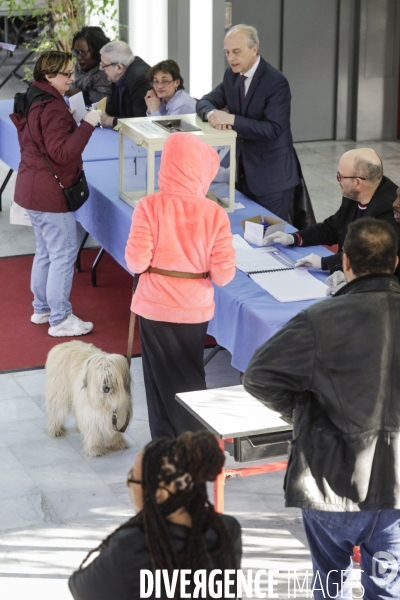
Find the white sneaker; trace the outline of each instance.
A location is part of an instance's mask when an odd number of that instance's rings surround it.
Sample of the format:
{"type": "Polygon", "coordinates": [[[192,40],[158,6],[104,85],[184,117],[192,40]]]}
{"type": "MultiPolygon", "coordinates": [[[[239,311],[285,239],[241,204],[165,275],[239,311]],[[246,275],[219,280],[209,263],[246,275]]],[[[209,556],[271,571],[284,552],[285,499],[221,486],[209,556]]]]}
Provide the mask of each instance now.
{"type": "Polygon", "coordinates": [[[80,319],[71,313],[63,322],[58,325],[49,328],[48,333],[50,336],[57,337],[78,336],[88,334],[93,328],[93,323],[89,322],[85,322],[80,319]]]}
{"type": "Polygon", "coordinates": [[[47,323],[49,322],[50,314],[50,310],[49,312],[41,313],[34,313],[31,317],[30,319],[32,323],[37,324],[42,324],[47,323]]]}

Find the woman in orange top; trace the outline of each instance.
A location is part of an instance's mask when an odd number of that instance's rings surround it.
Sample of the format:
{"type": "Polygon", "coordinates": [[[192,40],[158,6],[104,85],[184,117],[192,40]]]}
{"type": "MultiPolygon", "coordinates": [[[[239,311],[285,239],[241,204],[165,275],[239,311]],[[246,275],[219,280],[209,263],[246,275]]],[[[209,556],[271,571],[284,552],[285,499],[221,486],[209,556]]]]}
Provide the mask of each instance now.
{"type": "Polygon", "coordinates": [[[133,273],[142,273],[130,309],[140,316],[140,333],[143,367],[150,426],[152,437],[176,436],[185,431],[200,429],[200,423],[175,401],[175,393],[206,389],[203,361],[204,342],[208,323],[214,313],[214,292],[211,280],[217,285],[225,285],[233,279],[235,272],[235,258],[228,216],[222,208],[205,196],[219,168],[219,159],[216,151],[191,133],[172,133],[164,145],[159,176],[160,192],[142,198],[134,210],[130,234],[125,256],[128,267],[133,273]],[[148,272],[149,267],[165,273],[148,272]]]}

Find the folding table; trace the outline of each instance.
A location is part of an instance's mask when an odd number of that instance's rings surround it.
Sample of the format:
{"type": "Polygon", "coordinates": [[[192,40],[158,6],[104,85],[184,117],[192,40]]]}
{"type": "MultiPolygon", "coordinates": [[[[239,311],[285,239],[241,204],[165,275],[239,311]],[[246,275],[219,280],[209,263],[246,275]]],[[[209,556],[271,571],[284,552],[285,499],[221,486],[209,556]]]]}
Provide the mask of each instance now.
{"type": "MultiPolygon", "coordinates": [[[[226,449],[232,453],[232,448],[235,460],[241,463],[267,458],[287,455],[288,445],[292,438],[292,427],[287,423],[276,413],[245,391],[242,385],[176,394],[176,400],[183,406],[209,430],[215,434],[222,450],[226,449]],[[230,446],[224,446],[228,442],[230,446]]],[[[214,506],[219,513],[224,511],[224,487],[226,479],[282,470],[286,470],[287,460],[233,469],[223,469],[214,484],[214,506]]]]}
{"type": "MultiPolygon", "coordinates": [[[[176,394],[176,400],[194,416],[209,430],[215,434],[222,450],[228,449],[232,455],[232,444],[234,458],[239,462],[245,462],[285,455],[288,453],[288,445],[292,438],[292,427],[276,413],[245,391],[242,385],[176,394]],[[227,448],[225,443],[231,443],[231,448],[227,448]]],[[[287,466],[287,460],[234,469],[223,469],[214,483],[214,507],[219,512],[224,512],[224,492],[225,480],[230,478],[247,476],[270,472],[285,470],[287,466]]],[[[354,547],[352,559],[360,564],[360,547],[354,547]]]]}

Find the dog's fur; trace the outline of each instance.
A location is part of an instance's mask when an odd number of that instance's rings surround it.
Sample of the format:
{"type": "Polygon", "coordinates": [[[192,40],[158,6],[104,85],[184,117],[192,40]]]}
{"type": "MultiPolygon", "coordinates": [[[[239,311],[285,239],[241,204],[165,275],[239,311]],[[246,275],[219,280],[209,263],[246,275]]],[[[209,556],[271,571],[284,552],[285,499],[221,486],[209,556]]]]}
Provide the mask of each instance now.
{"type": "Polygon", "coordinates": [[[132,416],[132,408],[130,388],[130,370],[126,359],[123,355],[105,353],[93,345],[78,341],[72,341],[57,345],[49,352],[46,363],[45,405],[48,417],[47,424],[47,434],[52,437],[63,435],[65,431],[63,425],[68,414],[73,408],[78,427],[83,437],[84,452],[89,456],[101,456],[109,450],[119,450],[129,447],[122,433],[115,431],[112,425],[112,413],[115,408],[117,412],[117,426],[120,430],[124,425],[128,416],[132,416]]]}

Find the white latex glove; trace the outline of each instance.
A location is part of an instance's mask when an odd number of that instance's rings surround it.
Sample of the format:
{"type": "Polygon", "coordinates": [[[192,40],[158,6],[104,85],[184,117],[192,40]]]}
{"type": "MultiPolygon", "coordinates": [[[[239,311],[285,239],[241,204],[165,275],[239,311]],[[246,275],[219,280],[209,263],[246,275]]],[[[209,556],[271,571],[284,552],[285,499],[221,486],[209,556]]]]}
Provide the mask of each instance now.
{"type": "Polygon", "coordinates": [[[282,232],[276,232],[274,233],[269,235],[264,238],[264,240],[268,243],[278,243],[284,246],[287,246],[293,244],[295,240],[293,235],[282,232]]]}
{"type": "Polygon", "coordinates": [[[347,282],[343,272],[341,271],[336,271],[326,279],[325,282],[329,287],[326,292],[326,296],[335,294],[340,288],[344,286],[347,282]]]}
{"type": "Polygon", "coordinates": [[[89,110],[83,120],[84,121],[88,122],[90,124],[94,127],[101,122],[101,115],[99,111],[95,110],[89,110]]]}
{"type": "Polygon", "coordinates": [[[308,267],[312,267],[316,269],[321,270],[321,257],[313,253],[305,257],[300,259],[296,261],[295,267],[304,266],[308,267]]]}

